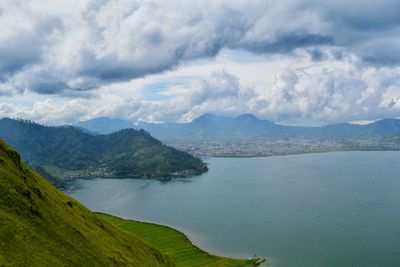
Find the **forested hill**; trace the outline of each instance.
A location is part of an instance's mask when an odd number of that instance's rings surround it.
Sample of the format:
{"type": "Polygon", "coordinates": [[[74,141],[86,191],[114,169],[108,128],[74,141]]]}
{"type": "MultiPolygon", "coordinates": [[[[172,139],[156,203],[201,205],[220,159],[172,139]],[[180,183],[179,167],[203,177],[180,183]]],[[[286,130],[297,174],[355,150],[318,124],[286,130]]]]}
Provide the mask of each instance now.
{"type": "Polygon", "coordinates": [[[85,121],[81,121],[74,124],[71,126],[75,126],[79,128],[85,129],[91,132],[91,133],[104,134],[109,134],[117,131],[122,129],[135,128],[136,128],[134,124],[128,121],[123,120],[119,119],[114,119],[106,117],[100,117],[98,118],[97,118],[85,121]]]}
{"type": "Polygon", "coordinates": [[[202,173],[207,170],[206,165],[199,159],[185,152],[180,151],[163,144],[143,130],[125,129],[109,135],[92,135],[72,126],[50,127],[28,121],[3,118],[0,122],[0,137],[19,151],[23,159],[30,164],[43,166],[52,170],[54,166],[61,173],[70,177],[95,176],[120,177],[146,177],[144,178],[183,176],[202,173]]]}

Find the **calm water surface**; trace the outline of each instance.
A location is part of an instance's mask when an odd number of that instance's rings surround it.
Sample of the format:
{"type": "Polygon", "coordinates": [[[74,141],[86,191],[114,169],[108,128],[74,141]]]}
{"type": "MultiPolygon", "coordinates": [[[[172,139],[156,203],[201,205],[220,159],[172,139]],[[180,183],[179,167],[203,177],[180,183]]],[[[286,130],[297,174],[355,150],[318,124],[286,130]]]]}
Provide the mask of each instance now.
{"type": "Polygon", "coordinates": [[[170,225],[176,227],[185,232],[194,243],[207,250],[222,255],[238,257],[247,257],[254,254],[270,258],[271,266],[278,267],[337,267],[349,266],[354,267],[400,266],[400,152],[334,152],[336,153],[313,154],[263,158],[211,158],[206,160],[209,164],[209,173],[184,180],[165,183],[157,181],[126,179],[111,179],[77,180],[79,188],[67,193],[91,209],[127,218],[132,218],[170,225]]]}

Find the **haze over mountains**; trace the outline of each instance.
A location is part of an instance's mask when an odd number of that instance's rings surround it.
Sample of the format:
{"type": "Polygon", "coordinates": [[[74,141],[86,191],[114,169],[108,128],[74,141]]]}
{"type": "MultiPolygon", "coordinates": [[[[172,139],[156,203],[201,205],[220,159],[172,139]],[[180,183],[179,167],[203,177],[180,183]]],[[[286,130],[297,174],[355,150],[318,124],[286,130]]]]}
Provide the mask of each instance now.
{"type": "Polygon", "coordinates": [[[89,132],[101,134],[109,134],[115,132],[119,130],[130,128],[135,128],[134,124],[128,121],[119,119],[113,119],[106,117],[100,117],[94,119],[83,121],[78,122],[72,125],[76,127],[85,129],[89,131],[89,132]]]}
{"type": "Polygon", "coordinates": [[[140,122],[135,126],[131,123],[127,122],[123,123],[119,120],[107,118],[101,118],[79,123],[79,125],[91,131],[99,133],[103,133],[106,126],[109,131],[122,129],[126,126],[144,129],[153,136],[165,142],[193,142],[216,141],[241,141],[251,139],[312,139],[327,140],[350,139],[362,139],[381,138],[390,136],[400,134],[400,120],[396,119],[385,119],[364,125],[345,123],[333,124],[320,127],[290,126],[277,124],[268,120],[263,120],[258,118],[251,114],[244,114],[237,117],[230,117],[218,116],[210,114],[205,114],[188,123],[152,123],[140,122]]]}

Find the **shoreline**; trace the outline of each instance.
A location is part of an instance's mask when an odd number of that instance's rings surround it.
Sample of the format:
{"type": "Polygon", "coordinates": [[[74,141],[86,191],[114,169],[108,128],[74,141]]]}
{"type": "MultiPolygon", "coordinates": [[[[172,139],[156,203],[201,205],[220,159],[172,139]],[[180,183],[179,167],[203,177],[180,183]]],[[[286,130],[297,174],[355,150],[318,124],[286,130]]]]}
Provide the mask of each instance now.
{"type": "MultiPolygon", "coordinates": [[[[115,221],[119,222],[121,224],[125,223],[140,224],[149,225],[147,226],[160,229],[164,229],[167,231],[173,231],[179,236],[183,237],[183,241],[188,243],[193,249],[210,257],[222,260],[230,260],[234,261],[243,262],[243,263],[247,262],[247,264],[242,267],[254,267],[259,266],[264,263],[267,266],[269,266],[268,260],[265,258],[254,256],[247,259],[234,258],[230,257],[222,256],[211,253],[201,248],[195,244],[193,242],[180,228],[164,224],[157,223],[149,221],[133,219],[131,218],[125,218],[106,213],[93,211],[95,214],[100,217],[109,221],[119,227],[125,230],[127,230],[119,225],[115,221]]],[[[140,237],[146,241],[141,235],[136,233],[131,233],[140,237]]],[[[148,243],[152,246],[154,244],[148,243]]],[[[156,248],[160,249],[159,247],[155,246],[156,248]]],[[[237,264],[233,266],[238,266],[237,264]]]]}
{"type": "Polygon", "coordinates": [[[375,149],[367,150],[369,149],[351,150],[347,150],[344,149],[340,150],[318,151],[303,152],[295,153],[280,154],[264,155],[195,155],[201,158],[206,160],[208,158],[240,158],[238,159],[244,158],[242,159],[251,158],[262,158],[277,157],[281,157],[295,155],[319,154],[327,153],[344,152],[400,152],[400,150],[395,149],[389,150],[390,149],[380,150],[375,149]]]}

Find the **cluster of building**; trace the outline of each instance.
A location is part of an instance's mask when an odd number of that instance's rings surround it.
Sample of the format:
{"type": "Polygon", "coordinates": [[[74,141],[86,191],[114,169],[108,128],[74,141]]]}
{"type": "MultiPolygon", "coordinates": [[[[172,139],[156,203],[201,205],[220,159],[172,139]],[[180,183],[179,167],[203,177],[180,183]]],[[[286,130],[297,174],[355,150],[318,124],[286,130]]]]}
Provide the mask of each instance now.
{"type": "Polygon", "coordinates": [[[170,145],[176,148],[187,152],[197,156],[238,157],[248,157],[265,156],[282,155],[306,153],[326,152],[331,151],[354,150],[400,150],[400,143],[394,142],[379,143],[354,141],[350,142],[343,142],[339,140],[325,140],[303,139],[292,139],[288,140],[255,140],[243,141],[221,142],[209,141],[211,142],[187,143],[174,143],[170,145]]]}
{"type": "Polygon", "coordinates": [[[108,168],[103,167],[101,168],[94,169],[90,170],[74,171],[69,171],[65,172],[62,176],[59,177],[62,179],[67,179],[82,178],[101,177],[113,177],[117,174],[114,172],[109,170],[108,168]]]}

